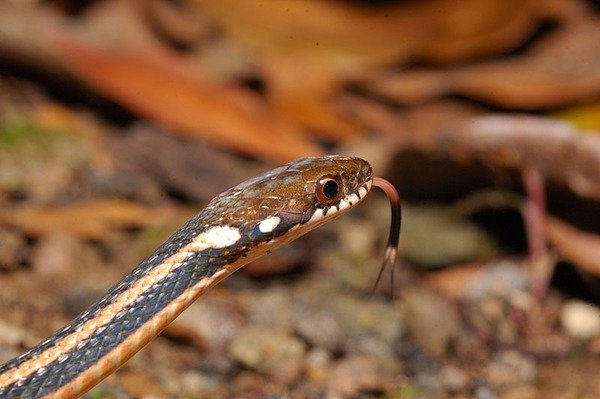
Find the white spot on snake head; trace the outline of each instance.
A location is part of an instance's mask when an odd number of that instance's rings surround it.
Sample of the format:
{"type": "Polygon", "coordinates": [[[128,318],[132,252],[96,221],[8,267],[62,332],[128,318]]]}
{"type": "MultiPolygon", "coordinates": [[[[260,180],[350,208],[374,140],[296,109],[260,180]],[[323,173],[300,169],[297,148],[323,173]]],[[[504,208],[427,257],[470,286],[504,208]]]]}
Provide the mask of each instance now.
{"type": "Polygon", "coordinates": [[[269,233],[273,231],[279,224],[281,221],[280,217],[274,216],[269,218],[268,218],[259,223],[258,227],[261,232],[264,233],[269,233]]]}
{"type": "Polygon", "coordinates": [[[190,244],[192,250],[199,251],[210,248],[224,248],[235,244],[241,237],[239,229],[228,226],[214,226],[202,232],[196,236],[190,244]]]}

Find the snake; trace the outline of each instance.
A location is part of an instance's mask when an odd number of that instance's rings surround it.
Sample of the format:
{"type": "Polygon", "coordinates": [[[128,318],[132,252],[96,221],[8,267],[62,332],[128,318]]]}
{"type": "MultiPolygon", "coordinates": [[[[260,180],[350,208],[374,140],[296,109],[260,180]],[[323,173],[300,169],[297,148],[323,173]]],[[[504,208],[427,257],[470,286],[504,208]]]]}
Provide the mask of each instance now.
{"type": "Polygon", "coordinates": [[[82,395],[123,364],[157,335],[204,292],[246,264],[301,236],[317,227],[338,217],[362,202],[373,185],[383,188],[392,205],[392,219],[389,237],[378,281],[384,268],[394,266],[400,229],[400,199],[397,192],[387,180],[374,176],[371,165],[361,158],[336,155],[320,157],[302,158],[252,178],[222,193],[209,202],[207,206],[188,221],[97,301],[68,324],[30,350],[0,366],[0,398],[74,398],[82,395]]]}

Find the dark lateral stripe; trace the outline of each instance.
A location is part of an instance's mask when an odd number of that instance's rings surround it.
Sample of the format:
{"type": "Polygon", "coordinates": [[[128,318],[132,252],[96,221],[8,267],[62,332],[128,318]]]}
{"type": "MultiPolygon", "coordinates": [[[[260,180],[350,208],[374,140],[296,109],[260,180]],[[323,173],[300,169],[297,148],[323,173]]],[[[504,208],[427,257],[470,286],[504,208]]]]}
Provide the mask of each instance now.
{"type": "Polygon", "coordinates": [[[133,303],[126,307],[107,324],[83,341],[75,348],[49,364],[39,372],[28,376],[22,380],[6,386],[0,395],[1,398],[25,397],[30,398],[41,397],[51,393],[64,386],[95,364],[103,357],[118,346],[126,339],[176,298],[205,277],[210,277],[225,264],[221,261],[213,261],[204,251],[191,259],[170,276],[146,291],[140,297],[139,302],[133,303]]]}
{"type": "MultiPolygon", "coordinates": [[[[179,252],[181,248],[189,244],[200,231],[193,225],[198,218],[194,218],[186,224],[189,228],[180,230],[172,236],[152,254],[144,260],[131,272],[85,312],[76,317],[71,323],[58,331],[49,338],[24,354],[0,366],[0,385],[4,379],[10,381],[14,379],[6,377],[15,371],[24,372],[18,368],[25,363],[34,361],[45,352],[53,350],[71,335],[75,333],[81,326],[97,317],[105,308],[113,303],[120,295],[128,290],[141,276],[146,274],[159,265],[179,252]],[[187,234],[181,234],[181,230],[187,232],[187,234]]],[[[4,380],[4,385],[0,386],[0,398],[4,398],[5,387],[9,385],[4,380]]]]}

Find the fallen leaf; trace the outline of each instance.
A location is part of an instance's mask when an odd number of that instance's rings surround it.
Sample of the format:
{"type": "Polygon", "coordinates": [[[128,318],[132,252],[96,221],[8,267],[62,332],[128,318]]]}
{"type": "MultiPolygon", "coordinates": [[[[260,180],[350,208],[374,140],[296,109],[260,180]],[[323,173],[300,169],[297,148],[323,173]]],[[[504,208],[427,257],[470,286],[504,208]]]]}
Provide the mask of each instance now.
{"type": "Polygon", "coordinates": [[[356,127],[351,126],[336,108],[334,97],[345,81],[353,78],[371,68],[386,65],[400,65],[410,60],[422,60],[438,62],[450,62],[498,52],[516,46],[536,28],[537,1],[519,1],[477,0],[463,1],[459,7],[451,0],[437,0],[371,5],[342,1],[298,0],[282,0],[270,3],[268,7],[253,0],[228,0],[222,1],[188,0],[189,7],[202,17],[211,17],[238,46],[246,49],[261,67],[272,105],[279,112],[330,139],[338,140],[356,132],[356,127]]]}
{"type": "Polygon", "coordinates": [[[108,200],[92,200],[85,202],[71,204],[63,207],[35,206],[5,206],[0,209],[0,224],[17,228],[25,232],[28,236],[35,237],[46,235],[52,232],[62,231],[83,239],[104,239],[117,229],[122,228],[142,227],[165,223],[173,217],[174,208],[164,206],[153,208],[129,201],[114,199],[108,200]]]}
{"type": "Polygon", "coordinates": [[[489,164],[522,169],[529,167],[536,168],[547,178],[567,186],[577,194],[587,198],[600,199],[600,132],[579,130],[567,122],[549,118],[521,115],[492,114],[471,118],[463,124],[447,130],[444,140],[451,152],[460,157],[475,158],[489,164]]]}
{"type": "Polygon", "coordinates": [[[56,12],[46,5],[34,8],[30,7],[19,7],[13,2],[0,2],[0,58],[17,64],[21,63],[48,73],[65,73],[64,64],[59,55],[50,43],[49,37],[60,29],[60,25],[63,20],[56,12]]]}
{"type": "Polygon", "coordinates": [[[421,103],[441,96],[454,95],[462,95],[503,107],[535,110],[562,106],[575,102],[596,98],[600,93],[600,20],[596,18],[582,21],[568,25],[545,37],[524,54],[500,60],[451,69],[433,70],[414,70],[391,76],[375,76],[363,82],[362,86],[371,91],[403,103],[421,103]]]}
{"type": "Polygon", "coordinates": [[[572,107],[571,107],[555,113],[553,116],[559,119],[567,120],[576,126],[581,129],[600,130],[600,102],[596,102],[594,103],[572,107]]]}
{"type": "Polygon", "coordinates": [[[582,270],[593,275],[600,277],[600,235],[578,229],[578,228],[556,218],[548,217],[546,221],[546,236],[548,240],[562,257],[582,270]]]}
{"type": "MultiPolygon", "coordinates": [[[[172,2],[167,2],[160,0],[151,0],[145,4],[150,15],[150,18],[155,28],[175,42],[187,46],[191,46],[208,36],[212,33],[207,23],[199,23],[199,19],[194,14],[172,2]]],[[[126,0],[127,3],[131,3],[131,0],[126,0]]]]}
{"type": "Polygon", "coordinates": [[[190,136],[201,137],[205,141],[264,159],[281,162],[304,156],[313,156],[321,154],[320,148],[301,136],[293,127],[275,119],[257,97],[242,88],[229,88],[209,83],[197,75],[193,75],[174,59],[130,53],[114,53],[87,46],[74,40],[59,40],[64,55],[77,75],[95,89],[113,99],[137,113],[173,130],[190,136]]]}
{"type": "Polygon", "coordinates": [[[68,78],[73,74],[103,95],[139,114],[176,132],[202,138],[210,143],[264,159],[279,163],[303,156],[315,156],[323,153],[321,148],[304,137],[296,127],[274,116],[259,96],[244,88],[224,86],[204,79],[190,62],[151,37],[136,16],[136,7],[128,1],[115,0],[88,16],[88,25],[71,24],[69,29],[65,28],[68,20],[47,7],[17,7],[0,2],[0,53],[11,61],[33,66],[47,73],[68,78]],[[114,28],[115,22],[107,23],[107,16],[121,16],[118,26],[131,26],[126,30],[114,28]],[[22,26],[33,27],[32,31],[22,30],[22,26]],[[94,41],[83,39],[92,36],[94,41]],[[99,49],[109,47],[112,51],[99,49]]]}
{"type": "Polygon", "coordinates": [[[429,288],[444,295],[445,296],[454,300],[463,299],[466,289],[482,270],[482,263],[468,263],[470,264],[458,265],[438,270],[425,272],[420,275],[424,284],[429,288]]]}
{"type": "Polygon", "coordinates": [[[201,15],[213,18],[236,42],[260,54],[276,54],[294,55],[300,61],[305,57],[322,59],[324,64],[335,65],[341,72],[354,69],[358,65],[380,65],[392,62],[404,62],[411,58],[440,62],[448,62],[496,52],[516,45],[535,28],[535,20],[538,7],[535,1],[521,1],[477,0],[463,1],[459,8],[452,0],[432,0],[416,2],[402,2],[376,6],[343,1],[297,0],[281,0],[266,6],[251,0],[225,0],[217,2],[204,0],[188,0],[189,7],[201,15]]]}
{"type": "Polygon", "coordinates": [[[174,193],[178,196],[197,202],[207,202],[220,193],[265,169],[258,163],[240,159],[237,155],[221,151],[196,140],[186,140],[170,135],[148,123],[139,123],[130,127],[125,134],[107,135],[105,141],[114,159],[118,172],[141,179],[145,178],[158,183],[169,192],[174,193]]]}

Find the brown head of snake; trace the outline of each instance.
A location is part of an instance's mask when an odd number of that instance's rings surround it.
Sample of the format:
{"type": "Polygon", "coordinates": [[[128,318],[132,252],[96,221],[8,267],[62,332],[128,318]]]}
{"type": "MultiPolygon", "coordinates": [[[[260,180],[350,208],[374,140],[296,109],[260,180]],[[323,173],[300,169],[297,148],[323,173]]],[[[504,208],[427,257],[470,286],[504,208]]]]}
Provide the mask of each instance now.
{"type": "Polygon", "coordinates": [[[328,156],[300,159],[246,181],[214,198],[205,208],[174,233],[170,238],[106,293],[102,298],[49,338],[27,352],[0,367],[0,398],[68,398],[80,396],[124,363],[154,337],[206,290],[249,262],[339,216],[362,201],[373,185],[378,185],[387,193],[392,205],[392,225],[384,267],[393,265],[398,241],[400,217],[399,198],[395,190],[386,180],[372,176],[372,167],[365,161],[355,157],[328,156]]]}

